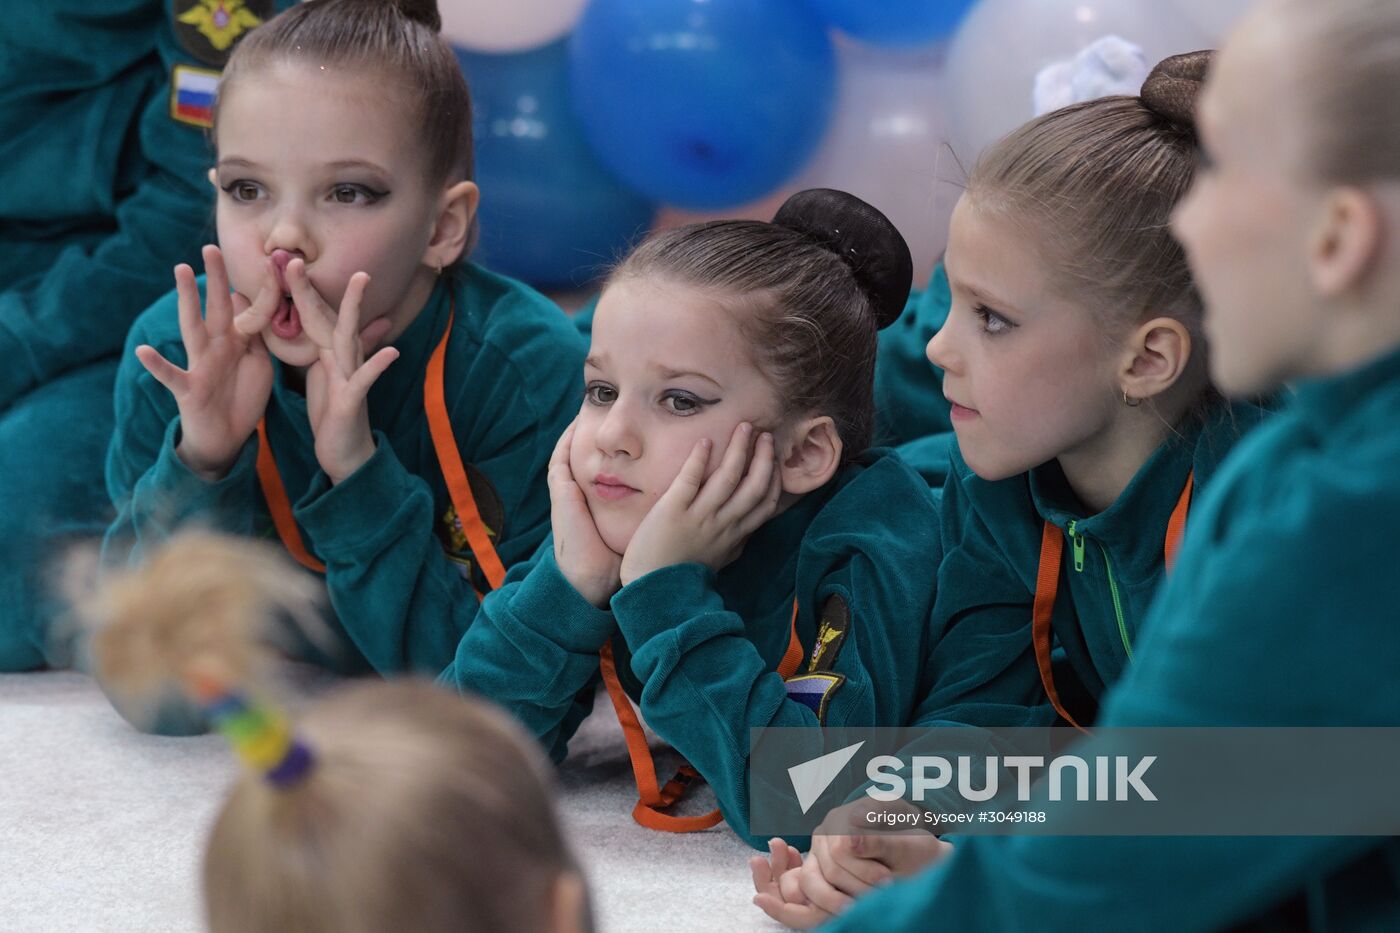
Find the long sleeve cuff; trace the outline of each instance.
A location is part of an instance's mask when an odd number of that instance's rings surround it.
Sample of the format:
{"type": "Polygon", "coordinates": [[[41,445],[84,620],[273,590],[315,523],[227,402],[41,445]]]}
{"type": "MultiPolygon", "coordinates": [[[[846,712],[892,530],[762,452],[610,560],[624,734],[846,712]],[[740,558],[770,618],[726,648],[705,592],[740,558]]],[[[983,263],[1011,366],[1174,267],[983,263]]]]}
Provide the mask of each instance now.
{"type": "Polygon", "coordinates": [[[563,575],[556,562],[552,550],[546,550],[537,564],[509,597],[510,613],[522,624],[547,637],[567,651],[580,654],[598,652],[607,641],[617,624],[613,613],[596,607],[583,597],[563,575]]]}
{"type": "Polygon", "coordinates": [[[175,451],[181,436],[181,419],[177,415],[168,425],[150,477],[152,486],[166,501],[160,507],[169,509],[167,515],[159,516],[172,525],[189,518],[212,517],[220,528],[227,528],[227,519],[234,519],[240,527],[246,522],[250,512],[248,498],[256,479],[256,441],[251,438],[246,442],[228,473],[217,481],[209,482],[191,470],[175,451]]]}
{"type": "Polygon", "coordinates": [[[377,551],[377,543],[388,530],[397,526],[397,515],[415,507],[415,498],[429,495],[421,480],[409,472],[398,459],[384,435],[376,430],[374,454],[353,473],[337,485],[322,471],[317,472],[307,490],[294,506],[294,515],[324,559],[350,557],[363,551],[377,551]]]}
{"type": "Polygon", "coordinates": [[[619,627],[634,652],[650,639],[667,632],[674,632],[687,621],[701,615],[726,612],[723,601],[717,591],[714,571],[700,563],[686,563],[661,568],[636,579],[613,596],[611,606],[619,627]]]}

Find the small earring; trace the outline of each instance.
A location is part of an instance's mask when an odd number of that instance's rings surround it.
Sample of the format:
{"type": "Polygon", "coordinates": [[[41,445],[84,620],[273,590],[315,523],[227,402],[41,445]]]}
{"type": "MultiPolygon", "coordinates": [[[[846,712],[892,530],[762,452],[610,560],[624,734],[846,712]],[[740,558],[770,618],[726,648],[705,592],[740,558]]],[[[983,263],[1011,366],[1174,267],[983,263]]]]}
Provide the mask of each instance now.
{"type": "Polygon", "coordinates": [[[1123,403],[1129,407],[1137,407],[1141,404],[1142,399],[1129,396],[1125,389],[1123,392],[1123,403]]]}

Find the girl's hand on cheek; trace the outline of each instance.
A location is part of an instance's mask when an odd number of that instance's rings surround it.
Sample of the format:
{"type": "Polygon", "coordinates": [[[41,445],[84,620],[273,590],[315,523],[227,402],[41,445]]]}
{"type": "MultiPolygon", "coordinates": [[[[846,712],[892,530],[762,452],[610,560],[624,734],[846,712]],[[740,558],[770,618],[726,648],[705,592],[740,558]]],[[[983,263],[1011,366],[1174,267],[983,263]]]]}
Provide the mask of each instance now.
{"type": "Polygon", "coordinates": [[[548,481],[551,503],[551,520],[555,561],[566,580],[595,607],[606,608],[613,594],[620,588],[619,575],[622,558],[605,544],[600,536],[583,492],[575,480],[570,463],[570,453],[576,422],[570,424],[557,443],[549,464],[548,481]]]}
{"type": "Polygon", "coordinates": [[[621,579],[623,586],[654,570],[681,563],[699,562],[717,571],[738,557],[748,536],[777,513],[782,478],[777,467],[772,434],[761,434],[750,455],[753,427],[746,422],[737,426],[718,469],[705,480],[711,442],[706,438],[697,444],[675,480],[644,518],[628,545],[622,564],[621,579]]]}
{"type": "Polygon", "coordinates": [[[241,294],[231,294],[220,249],[211,245],[202,249],[207,274],[205,315],[201,318],[200,298],[193,270],[183,263],[175,268],[180,332],[186,352],[188,369],[180,369],[147,344],[136,348],[137,357],[150,374],[174,395],[181,418],[181,438],[175,452],[188,468],[211,483],[225,476],[263,415],[270,395],[273,375],[270,357],[259,335],[246,335],[232,325],[237,314],[272,315],[280,296],[263,289],[252,306],[241,294]]]}
{"type": "Polygon", "coordinates": [[[374,454],[374,442],[369,421],[367,394],[379,377],[399,356],[398,350],[392,347],[381,349],[366,362],[358,328],[360,306],[370,277],[362,272],[351,277],[331,337],[331,347],[321,347],[318,360],[308,369],[306,376],[307,409],[314,438],[317,461],[334,484],[338,484],[361,467],[374,454]]]}

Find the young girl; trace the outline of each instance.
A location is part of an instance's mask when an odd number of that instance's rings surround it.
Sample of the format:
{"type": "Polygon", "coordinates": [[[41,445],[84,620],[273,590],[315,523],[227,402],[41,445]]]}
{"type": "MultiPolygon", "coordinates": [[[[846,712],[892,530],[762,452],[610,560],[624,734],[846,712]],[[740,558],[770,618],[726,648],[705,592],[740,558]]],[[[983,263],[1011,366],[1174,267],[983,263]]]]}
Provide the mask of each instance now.
{"type": "MultiPolygon", "coordinates": [[[[197,0],[128,0],[118,4],[47,3],[8,7],[0,71],[0,163],[5,166],[0,206],[0,355],[8,362],[0,374],[0,486],[8,503],[0,516],[0,672],[72,665],[72,633],[59,624],[63,603],[51,580],[68,544],[103,534],[112,516],[102,478],[103,460],[113,429],[113,385],[125,336],[138,315],[169,288],[170,265],[195,258],[210,218],[202,114],[172,107],[172,96],[213,74],[223,55],[205,36],[176,18],[197,0]]],[[[225,48],[261,23],[246,13],[235,26],[215,36],[225,48]]]]}
{"type": "Polygon", "coordinates": [[[173,688],[190,695],[228,737],[248,768],[229,793],[210,834],[204,857],[203,889],[208,929],[249,933],[383,930],[582,933],[590,927],[584,883],[555,817],[547,765],[529,737],[503,713],[420,681],[376,682],[342,689],[314,704],[294,725],[266,697],[274,679],[265,631],[273,613],[288,612],[314,625],[318,586],[265,545],[199,532],[183,532],[151,552],[141,569],[111,578],[81,606],[85,615],[105,624],[93,639],[99,669],[110,690],[133,709],[148,705],[173,688]]]}
{"type": "Polygon", "coordinates": [[[936,510],[923,481],[888,451],[868,451],[876,331],[899,314],[909,290],[911,262],[903,239],[875,209],[841,191],[813,190],[792,196],[771,223],[732,221],[698,224],[652,235],[614,271],[597,305],[580,412],[556,448],[550,471],[553,540],[487,599],[443,679],[492,698],[514,712],[561,758],[571,733],[590,706],[599,672],[626,727],[642,799],[634,815],[643,825],[672,830],[702,829],[723,819],[747,836],[749,729],[762,726],[898,725],[912,710],[937,566],[936,510]],[[659,786],[631,702],[639,702],[647,723],[693,765],[667,786],[659,786]],[[704,817],[678,817],[666,811],[696,770],[715,788],[721,810],[704,817]]]}
{"type": "Polygon", "coordinates": [[[121,512],[106,536],[108,559],[136,559],[173,529],[195,522],[239,535],[277,536],[300,563],[325,577],[341,654],[328,663],[388,671],[442,669],[477,611],[478,594],[502,582],[505,568],[531,555],[547,533],[548,504],[544,476],[550,451],[571,415],[584,345],[563,313],[536,292],[461,260],[471,247],[477,191],[471,177],[470,101],[455,56],[438,35],[434,4],[369,0],[309,0],[257,29],[235,51],[222,78],[215,120],[218,247],[206,246],[207,297],[188,265],[176,267],[176,292],[147,311],[134,326],[116,388],[117,430],[109,452],[106,482],[121,512]]]}
{"type": "MultiPolygon", "coordinates": [[[[934,624],[941,637],[928,661],[929,692],[914,717],[917,726],[1088,726],[1105,691],[1133,664],[1149,603],[1168,572],[1193,500],[1242,433],[1264,416],[1257,406],[1221,403],[1209,384],[1200,305],[1183,252],[1168,230],[1169,214],[1190,183],[1195,162],[1194,97],[1210,57],[1203,52],[1167,59],[1150,74],[1139,97],[1104,97],[1052,112],[1019,128],[982,155],[954,212],[945,264],[953,298],[948,320],[928,345],[928,358],[941,368],[957,442],[941,508],[944,552],[934,624]]],[[[864,826],[862,801],[829,814],[801,877],[806,900],[833,913],[889,873],[855,856],[850,832],[864,826]]],[[[928,809],[965,807],[952,790],[924,800],[928,809]]],[[[795,861],[781,852],[769,868],[787,869],[795,861]]],[[[945,848],[926,835],[929,856],[945,848]]],[[[768,883],[764,866],[754,865],[760,885],[768,883]]]]}
{"type": "MultiPolygon", "coordinates": [[[[1246,396],[1294,383],[1297,391],[1282,413],[1241,443],[1191,517],[1176,570],[1152,608],[1138,662],[1110,693],[1099,721],[1103,726],[1393,726],[1400,721],[1400,642],[1394,624],[1392,575],[1382,571],[1400,521],[1400,104],[1400,8],[1387,0],[1266,0],[1244,18],[1214,66],[1200,109],[1203,152],[1196,183],[1172,220],[1207,298],[1212,378],[1228,395],[1246,396]]],[[[832,930],[923,929],[931,917],[951,927],[1168,930],[1249,929],[1394,929],[1400,922],[1400,847],[1392,838],[1293,836],[1211,838],[967,838],[943,866],[916,881],[861,900],[832,930]]],[[[1113,751],[1092,739],[1073,750],[1085,756],[1113,751]]]]}

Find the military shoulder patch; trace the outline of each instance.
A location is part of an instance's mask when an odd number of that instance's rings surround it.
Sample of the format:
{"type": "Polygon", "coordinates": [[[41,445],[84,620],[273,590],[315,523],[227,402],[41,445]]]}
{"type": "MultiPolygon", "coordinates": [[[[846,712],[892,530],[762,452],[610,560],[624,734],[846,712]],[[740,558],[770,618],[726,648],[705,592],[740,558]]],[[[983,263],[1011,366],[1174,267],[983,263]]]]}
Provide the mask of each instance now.
{"type": "Polygon", "coordinates": [[[840,595],[831,595],[823,607],[815,644],[810,654],[807,669],[808,673],[833,670],[835,662],[849,630],[851,621],[849,607],[840,595]]]}
{"type": "Polygon", "coordinates": [[[226,63],[234,46],[241,37],[270,18],[274,9],[274,0],[171,0],[171,24],[177,40],[182,48],[197,60],[206,64],[221,67],[226,63]]]}
{"type": "Polygon", "coordinates": [[[212,128],[214,103],[220,76],[219,72],[177,64],[171,73],[170,116],[176,121],[203,128],[212,128]]]}
{"type": "Polygon", "coordinates": [[[788,698],[809,707],[817,715],[819,723],[824,724],[830,700],[834,693],[846,680],[845,675],[832,673],[800,674],[787,679],[784,683],[788,698]]]}
{"type": "MultiPolygon", "coordinates": [[[[465,470],[477,511],[493,544],[497,542],[504,528],[505,512],[501,497],[487,476],[472,464],[464,464],[465,470]]],[[[474,579],[479,562],[475,560],[455,506],[451,504],[441,518],[442,540],[449,559],[459,564],[462,575],[468,579],[474,579]]]]}
{"type": "Polygon", "coordinates": [[[472,494],[479,514],[493,540],[503,533],[506,519],[503,502],[498,492],[486,475],[473,464],[467,463],[465,469],[472,494]]]}

